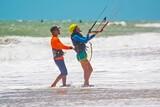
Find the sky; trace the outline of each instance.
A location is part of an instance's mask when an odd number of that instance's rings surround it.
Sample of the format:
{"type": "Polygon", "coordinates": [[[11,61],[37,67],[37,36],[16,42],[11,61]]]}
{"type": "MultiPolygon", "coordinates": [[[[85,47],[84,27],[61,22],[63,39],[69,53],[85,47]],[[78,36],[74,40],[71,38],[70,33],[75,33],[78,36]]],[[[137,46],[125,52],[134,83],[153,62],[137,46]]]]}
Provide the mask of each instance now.
{"type": "Polygon", "coordinates": [[[108,18],[112,20],[160,20],[160,0],[0,0],[0,20],[14,20],[16,19],[33,20],[47,19],[52,20],[69,20],[67,19],[76,20],[93,20],[97,19],[100,14],[105,7],[106,7],[105,11],[104,12],[101,16],[102,17],[106,16],[108,18]]]}

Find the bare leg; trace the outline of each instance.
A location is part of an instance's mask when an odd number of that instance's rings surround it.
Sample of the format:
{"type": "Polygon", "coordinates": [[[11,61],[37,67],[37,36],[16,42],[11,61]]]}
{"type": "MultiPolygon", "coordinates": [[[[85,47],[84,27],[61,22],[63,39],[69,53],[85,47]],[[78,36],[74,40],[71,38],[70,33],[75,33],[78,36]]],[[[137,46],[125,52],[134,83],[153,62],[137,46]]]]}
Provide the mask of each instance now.
{"type": "Polygon", "coordinates": [[[91,74],[93,70],[91,65],[89,61],[87,60],[83,61],[81,61],[81,65],[84,71],[84,86],[89,86],[89,81],[91,74]]]}
{"type": "Polygon", "coordinates": [[[93,69],[89,61],[87,59],[87,65],[89,73],[88,79],[89,78],[90,78],[91,75],[93,71],[93,69]]]}
{"type": "Polygon", "coordinates": [[[62,78],[63,87],[64,86],[66,86],[66,78],[65,74],[62,78]]]}
{"type": "Polygon", "coordinates": [[[60,74],[52,84],[51,87],[55,87],[57,83],[60,79],[62,79],[63,76],[60,74]]]}

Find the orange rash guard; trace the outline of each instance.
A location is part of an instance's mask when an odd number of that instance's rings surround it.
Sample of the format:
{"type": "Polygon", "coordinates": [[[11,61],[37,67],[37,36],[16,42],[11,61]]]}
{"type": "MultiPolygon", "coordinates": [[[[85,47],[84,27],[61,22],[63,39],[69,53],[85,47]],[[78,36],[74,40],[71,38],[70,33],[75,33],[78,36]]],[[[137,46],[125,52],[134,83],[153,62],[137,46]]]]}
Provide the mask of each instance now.
{"type": "MultiPolygon", "coordinates": [[[[52,49],[60,50],[64,49],[69,50],[67,49],[71,49],[71,46],[67,46],[62,43],[59,39],[58,36],[52,36],[51,41],[51,45],[52,49]]],[[[55,59],[56,60],[64,60],[64,57],[62,56],[55,59]]]]}

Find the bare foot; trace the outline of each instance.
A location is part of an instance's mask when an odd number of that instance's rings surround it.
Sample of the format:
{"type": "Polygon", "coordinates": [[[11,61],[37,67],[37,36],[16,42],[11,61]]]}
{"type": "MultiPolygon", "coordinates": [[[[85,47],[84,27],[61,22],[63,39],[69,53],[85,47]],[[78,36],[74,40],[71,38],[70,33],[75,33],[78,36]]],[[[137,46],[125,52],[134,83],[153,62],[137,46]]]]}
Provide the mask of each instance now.
{"type": "Polygon", "coordinates": [[[62,87],[70,87],[71,85],[70,84],[66,84],[66,85],[59,86],[62,87]]]}
{"type": "Polygon", "coordinates": [[[94,87],[94,85],[85,84],[83,85],[81,86],[83,87],[94,87]]]}
{"type": "Polygon", "coordinates": [[[54,84],[52,84],[51,87],[56,87],[56,85],[54,84]]]}

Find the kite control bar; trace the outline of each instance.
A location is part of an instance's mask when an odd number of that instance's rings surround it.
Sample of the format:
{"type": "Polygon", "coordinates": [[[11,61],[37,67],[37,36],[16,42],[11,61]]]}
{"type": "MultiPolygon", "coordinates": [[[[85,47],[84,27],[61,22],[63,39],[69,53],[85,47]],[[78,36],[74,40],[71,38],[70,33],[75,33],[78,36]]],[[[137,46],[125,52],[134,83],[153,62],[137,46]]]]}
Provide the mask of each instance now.
{"type": "Polygon", "coordinates": [[[88,36],[90,33],[95,33],[96,34],[102,32],[104,29],[109,23],[110,22],[106,20],[106,16],[101,22],[98,27],[95,31],[92,31],[92,30],[96,24],[97,22],[97,20],[96,20],[89,30],[88,32],[88,36]]]}

